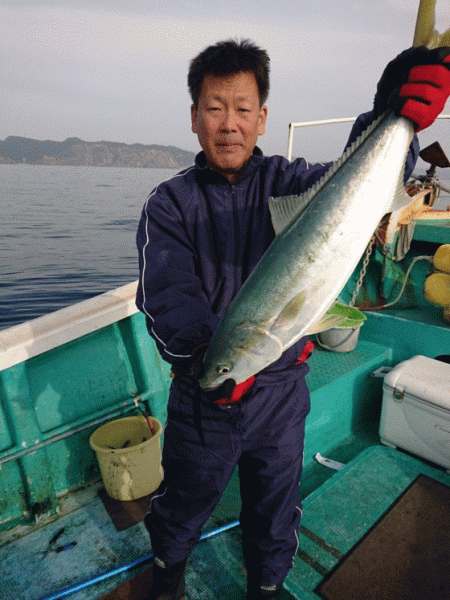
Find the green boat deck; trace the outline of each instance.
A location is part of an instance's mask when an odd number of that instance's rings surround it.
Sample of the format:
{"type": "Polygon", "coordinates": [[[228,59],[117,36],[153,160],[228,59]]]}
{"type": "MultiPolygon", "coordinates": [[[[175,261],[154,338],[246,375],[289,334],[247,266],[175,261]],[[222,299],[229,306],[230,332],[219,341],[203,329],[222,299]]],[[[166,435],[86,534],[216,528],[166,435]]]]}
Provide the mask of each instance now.
{"type": "MultiPolygon", "coordinates": [[[[429,465],[400,451],[380,446],[378,439],[378,425],[382,399],[382,380],[370,375],[380,366],[392,364],[403,351],[383,344],[392,333],[391,316],[382,314],[383,328],[378,322],[379,314],[371,314],[354,351],[345,354],[333,353],[317,348],[310,361],[311,370],[307,377],[311,392],[312,408],[307,420],[304,471],[301,490],[304,506],[302,526],[318,535],[342,553],[346,552],[421,471],[449,484],[450,478],[443,469],[429,465]],[[337,472],[317,463],[314,457],[317,453],[346,464],[345,468],[337,472]],[[365,338],[373,339],[373,327],[377,330],[376,343],[365,338]]],[[[98,493],[103,483],[97,480],[73,493],[59,496],[58,513],[34,525],[20,525],[3,533],[0,551],[0,577],[3,597],[24,600],[52,600],[68,597],[78,600],[95,600],[148,567],[151,551],[148,535],[141,521],[122,531],[117,531],[98,493]],[[50,539],[62,526],[66,529],[59,541],[61,545],[76,541],[76,546],[63,552],[44,554],[50,539]]],[[[240,508],[237,478],[235,474],[214,513],[205,526],[207,532],[232,523],[231,528],[199,543],[188,562],[186,600],[245,599],[245,578],[240,543],[240,530],[236,523],[240,508]]],[[[285,585],[284,598],[311,599],[320,598],[313,591],[324,575],[338,560],[301,532],[299,551],[285,585]]],[[[427,349],[430,356],[438,354],[436,346],[427,349]]],[[[408,327],[416,326],[413,320],[408,322],[408,327]]],[[[432,343],[423,338],[423,344],[432,343]]]]}

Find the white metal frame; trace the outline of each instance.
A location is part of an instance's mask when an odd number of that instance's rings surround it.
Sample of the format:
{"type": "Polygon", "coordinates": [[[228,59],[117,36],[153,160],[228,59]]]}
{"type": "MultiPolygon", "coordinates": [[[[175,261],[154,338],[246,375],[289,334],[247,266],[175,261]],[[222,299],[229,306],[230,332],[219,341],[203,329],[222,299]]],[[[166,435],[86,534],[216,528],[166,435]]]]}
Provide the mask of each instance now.
{"type": "MultiPolygon", "coordinates": [[[[346,118],[341,118],[321,120],[311,121],[306,121],[294,123],[289,123],[288,134],[288,138],[287,157],[290,162],[292,158],[293,137],[295,128],[300,128],[305,127],[344,123],[356,121],[356,117],[348,117],[346,118]]],[[[437,117],[440,119],[450,119],[450,114],[442,114],[437,117]]]]}

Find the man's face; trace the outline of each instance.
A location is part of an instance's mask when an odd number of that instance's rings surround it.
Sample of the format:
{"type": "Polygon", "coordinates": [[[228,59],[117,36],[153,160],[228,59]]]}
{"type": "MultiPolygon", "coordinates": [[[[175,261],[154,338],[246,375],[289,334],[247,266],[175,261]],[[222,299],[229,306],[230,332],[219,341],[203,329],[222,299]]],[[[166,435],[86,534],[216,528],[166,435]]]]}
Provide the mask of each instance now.
{"type": "Polygon", "coordinates": [[[238,72],[240,73],[224,76],[206,75],[203,80],[197,110],[193,104],[191,108],[192,131],[198,135],[199,142],[205,154],[208,166],[224,175],[231,184],[235,183],[239,172],[246,163],[252,154],[259,135],[264,134],[267,115],[267,106],[260,106],[258,88],[254,74],[249,72],[238,72]]]}

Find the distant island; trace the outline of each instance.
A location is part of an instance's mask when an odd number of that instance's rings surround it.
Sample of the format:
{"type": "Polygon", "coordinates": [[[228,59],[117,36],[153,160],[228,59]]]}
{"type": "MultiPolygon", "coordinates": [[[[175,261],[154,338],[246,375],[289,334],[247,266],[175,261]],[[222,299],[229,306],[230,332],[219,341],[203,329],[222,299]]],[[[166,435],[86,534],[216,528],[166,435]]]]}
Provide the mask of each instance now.
{"type": "Polygon", "coordinates": [[[16,136],[9,136],[4,141],[0,141],[0,164],[62,165],[73,166],[128,167],[139,168],[181,168],[193,165],[195,153],[172,146],[134,144],[130,145],[118,142],[87,142],[77,138],[69,138],[62,142],[48,140],[44,141],[16,136]]]}

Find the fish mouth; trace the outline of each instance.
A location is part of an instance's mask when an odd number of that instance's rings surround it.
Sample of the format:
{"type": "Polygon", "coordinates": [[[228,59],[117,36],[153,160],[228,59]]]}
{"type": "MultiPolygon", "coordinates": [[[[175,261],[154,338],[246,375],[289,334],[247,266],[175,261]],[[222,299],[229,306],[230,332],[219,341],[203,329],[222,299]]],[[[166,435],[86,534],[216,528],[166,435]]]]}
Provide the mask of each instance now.
{"type": "Polygon", "coordinates": [[[218,388],[220,384],[216,384],[216,385],[206,382],[204,382],[201,378],[199,381],[199,384],[201,388],[204,392],[210,392],[218,388]]]}
{"type": "Polygon", "coordinates": [[[236,386],[236,381],[232,378],[228,378],[221,382],[208,383],[208,381],[205,382],[200,379],[199,384],[203,391],[211,395],[209,399],[213,401],[228,397],[232,397],[231,396],[236,386]]]}

